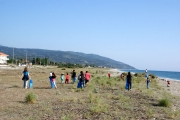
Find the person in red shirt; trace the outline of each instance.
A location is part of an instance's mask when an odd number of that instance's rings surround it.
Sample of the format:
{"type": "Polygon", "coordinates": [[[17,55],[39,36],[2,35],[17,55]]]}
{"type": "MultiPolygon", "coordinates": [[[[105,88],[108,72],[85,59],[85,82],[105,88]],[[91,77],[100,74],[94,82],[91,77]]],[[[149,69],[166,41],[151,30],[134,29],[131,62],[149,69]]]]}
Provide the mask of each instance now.
{"type": "Polygon", "coordinates": [[[69,84],[70,77],[68,73],[66,75],[65,84],[69,84]]]}
{"type": "Polygon", "coordinates": [[[85,86],[87,86],[89,81],[91,77],[90,73],[87,71],[86,70],[85,77],[85,86]]]}
{"type": "Polygon", "coordinates": [[[170,87],[170,81],[168,79],[167,83],[167,87],[170,87]]]}
{"type": "Polygon", "coordinates": [[[110,73],[108,71],[108,76],[110,79],[110,73]]]}

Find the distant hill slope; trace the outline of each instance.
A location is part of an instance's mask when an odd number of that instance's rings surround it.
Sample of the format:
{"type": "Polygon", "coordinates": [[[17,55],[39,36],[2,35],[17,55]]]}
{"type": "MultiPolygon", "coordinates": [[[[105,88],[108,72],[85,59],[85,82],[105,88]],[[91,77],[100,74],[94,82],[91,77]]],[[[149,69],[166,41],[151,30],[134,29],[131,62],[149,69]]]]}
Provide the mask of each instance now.
{"type": "MultiPolygon", "coordinates": [[[[47,50],[42,49],[38,49],[22,48],[14,48],[14,59],[18,58],[22,58],[25,59],[26,57],[26,52],[27,54],[27,59],[36,57],[34,56],[38,57],[45,58],[45,57],[50,59],[49,60],[57,62],[70,63],[87,64],[93,64],[97,66],[103,66],[112,68],[127,69],[135,69],[135,68],[127,64],[120,62],[114,60],[109,58],[93,54],[87,54],[78,52],[66,51],[47,50]]],[[[0,44],[0,52],[4,52],[4,53],[9,55],[9,58],[12,58],[13,56],[13,48],[11,47],[1,46],[0,44]]]]}

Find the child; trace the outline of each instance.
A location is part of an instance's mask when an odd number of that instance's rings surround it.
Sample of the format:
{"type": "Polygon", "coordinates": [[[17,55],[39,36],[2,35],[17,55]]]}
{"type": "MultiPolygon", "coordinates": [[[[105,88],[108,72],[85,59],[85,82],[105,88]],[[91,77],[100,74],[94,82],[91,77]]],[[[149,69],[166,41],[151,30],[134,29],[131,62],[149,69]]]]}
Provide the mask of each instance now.
{"type": "Polygon", "coordinates": [[[63,72],[60,76],[61,83],[64,83],[64,75],[63,72]]]}
{"type": "Polygon", "coordinates": [[[22,79],[24,82],[24,88],[27,89],[28,85],[28,81],[30,77],[29,74],[28,69],[29,68],[25,67],[23,72],[22,73],[22,79]]]}
{"type": "Polygon", "coordinates": [[[110,79],[110,73],[108,71],[108,76],[110,79]]]}
{"type": "Polygon", "coordinates": [[[150,80],[147,76],[146,84],[147,82],[147,89],[149,89],[150,81],[150,80]]]}
{"type": "Polygon", "coordinates": [[[168,79],[167,83],[167,87],[170,87],[170,81],[168,79]]]}
{"type": "Polygon", "coordinates": [[[55,88],[57,88],[55,80],[56,76],[54,72],[52,74],[52,84],[54,84],[55,88]]]}
{"type": "Polygon", "coordinates": [[[69,81],[70,77],[68,73],[67,72],[66,77],[65,84],[69,84],[69,81]]]}

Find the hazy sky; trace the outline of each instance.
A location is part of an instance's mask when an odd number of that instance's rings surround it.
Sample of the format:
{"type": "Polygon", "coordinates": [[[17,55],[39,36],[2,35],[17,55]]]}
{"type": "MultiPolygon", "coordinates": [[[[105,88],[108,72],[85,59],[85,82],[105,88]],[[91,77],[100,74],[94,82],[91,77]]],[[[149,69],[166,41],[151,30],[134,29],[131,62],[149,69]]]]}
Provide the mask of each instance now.
{"type": "Polygon", "coordinates": [[[160,70],[167,71],[180,71],[180,0],[0,0],[0,45],[19,48],[36,48],[54,50],[71,51],[96,54],[114,59],[115,60],[128,64],[138,69],[160,70]]]}

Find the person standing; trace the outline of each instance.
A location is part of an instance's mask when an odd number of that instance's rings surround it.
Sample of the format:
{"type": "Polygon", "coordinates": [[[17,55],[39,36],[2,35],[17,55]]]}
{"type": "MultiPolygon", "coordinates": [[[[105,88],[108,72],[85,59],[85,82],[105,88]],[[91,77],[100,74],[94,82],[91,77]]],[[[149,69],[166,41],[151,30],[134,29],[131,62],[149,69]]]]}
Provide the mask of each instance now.
{"type": "Polygon", "coordinates": [[[145,73],[145,77],[148,78],[148,70],[146,68],[145,73]]]}
{"type": "Polygon", "coordinates": [[[53,88],[52,81],[52,72],[50,72],[49,77],[50,83],[50,87],[53,88]]]}
{"type": "Polygon", "coordinates": [[[146,68],[145,73],[148,73],[148,70],[146,68]]]}
{"type": "Polygon", "coordinates": [[[28,81],[30,77],[28,70],[28,69],[29,68],[25,67],[23,72],[22,73],[22,79],[24,82],[23,86],[26,90],[27,89],[28,83],[28,81]]]}
{"type": "Polygon", "coordinates": [[[123,79],[124,77],[123,73],[121,73],[120,78],[123,79]]]}
{"type": "Polygon", "coordinates": [[[88,86],[88,83],[91,78],[91,76],[89,72],[87,71],[86,70],[85,77],[85,86],[88,86]]]}
{"type": "Polygon", "coordinates": [[[60,76],[61,83],[64,83],[64,74],[63,72],[60,76]]]}
{"type": "Polygon", "coordinates": [[[68,73],[66,75],[65,84],[69,84],[69,81],[70,77],[68,73]]]}
{"type": "Polygon", "coordinates": [[[128,90],[131,90],[132,82],[132,77],[130,73],[131,72],[128,72],[127,79],[128,86],[128,90]]]}
{"type": "Polygon", "coordinates": [[[73,70],[72,75],[72,79],[73,85],[75,83],[76,79],[76,74],[75,70],[73,70]]]}
{"type": "Polygon", "coordinates": [[[110,73],[108,71],[108,76],[110,79],[110,73]]]}
{"type": "Polygon", "coordinates": [[[146,84],[147,82],[147,89],[149,89],[150,84],[150,80],[147,76],[146,84]]]}
{"type": "Polygon", "coordinates": [[[56,83],[56,76],[54,72],[52,74],[52,83],[55,87],[56,88],[57,88],[56,83]]]}
{"type": "Polygon", "coordinates": [[[83,71],[81,71],[79,77],[81,89],[86,86],[84,86],[84,81],[85,79],[83,71]]]}

